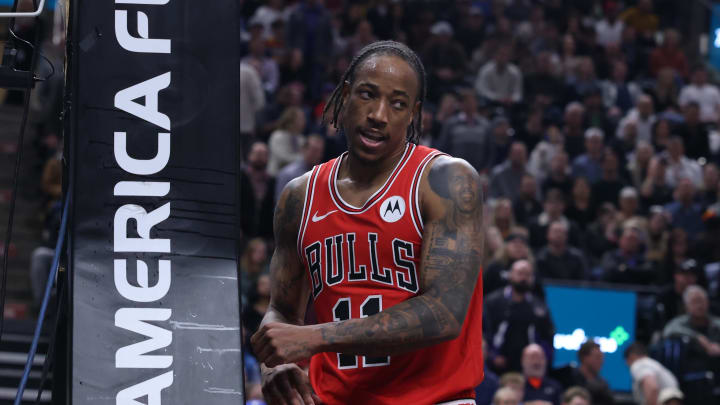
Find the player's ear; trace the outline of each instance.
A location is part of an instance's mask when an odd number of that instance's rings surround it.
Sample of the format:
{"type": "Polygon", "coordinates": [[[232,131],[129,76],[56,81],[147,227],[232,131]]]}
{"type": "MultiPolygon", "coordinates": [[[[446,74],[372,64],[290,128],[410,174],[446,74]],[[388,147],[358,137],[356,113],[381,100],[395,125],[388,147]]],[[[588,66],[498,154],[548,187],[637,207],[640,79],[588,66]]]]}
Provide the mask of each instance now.
{"type": "Polygon", "coordinates": [[[419,115],[421,111],[422,106],[422,102],[418,100],[414,105],[412,111],[412,113],[410,119],[410,124],[415,117],[419,117],[419,115]]]}

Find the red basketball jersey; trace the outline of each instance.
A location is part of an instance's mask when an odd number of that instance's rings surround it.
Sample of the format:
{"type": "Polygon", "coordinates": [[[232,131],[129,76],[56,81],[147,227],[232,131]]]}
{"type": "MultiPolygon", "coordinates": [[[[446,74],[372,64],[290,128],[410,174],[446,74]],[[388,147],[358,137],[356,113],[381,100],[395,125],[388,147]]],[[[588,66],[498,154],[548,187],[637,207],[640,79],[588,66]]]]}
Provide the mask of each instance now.
{"type": "MultiPolygon", "coordinates": [[[[441,152],[430,148],[408,144],[403,155],[385,184],[361,207],[355,207],[343,201],[336,186],[336,179],[342,156],[315,167],[308,182],[298,243],[298,249],[310,277],[315,312],[319,323],[323,323],[370,316],[422,293],[419,275],[423,226],[418,197],[420,178],[428,163],[441,152]]],[[[356,356],[334,353],[321,353],[312,357],[310,365],[310,380],[315,391],[326,404],[430,404],[464,398],[474,398],[474,387],[481,382],[483,375],[482,342],[482,277],[479,277],[460,337],[456,339],[402,355],[383,357],[356,356]]]]}

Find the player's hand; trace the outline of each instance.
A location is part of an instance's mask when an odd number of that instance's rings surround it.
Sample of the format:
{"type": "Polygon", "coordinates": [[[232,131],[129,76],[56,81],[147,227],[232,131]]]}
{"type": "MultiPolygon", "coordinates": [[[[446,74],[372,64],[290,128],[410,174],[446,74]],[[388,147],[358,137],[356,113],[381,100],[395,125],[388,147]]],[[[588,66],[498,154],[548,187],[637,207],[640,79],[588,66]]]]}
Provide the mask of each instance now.
{"type": "Polygon", "coordinates": [[[295,364],[285,364],[272,368],[262,367],[262,390],[264,398],[268,405],[312,405],[321,404],[321,400],[317,396],[312,390],[307,373],[295,364]]]}
{"type": "Polygon", "coordinates": [[[259,361],[270,367],[274,367],[279,365],[298,362],[310,358],[315,352],[314,350],[317,332],[309,327],[292,325],[283,323],[268,323],[259,329],[251,338],[251,343],[259,361]]]}

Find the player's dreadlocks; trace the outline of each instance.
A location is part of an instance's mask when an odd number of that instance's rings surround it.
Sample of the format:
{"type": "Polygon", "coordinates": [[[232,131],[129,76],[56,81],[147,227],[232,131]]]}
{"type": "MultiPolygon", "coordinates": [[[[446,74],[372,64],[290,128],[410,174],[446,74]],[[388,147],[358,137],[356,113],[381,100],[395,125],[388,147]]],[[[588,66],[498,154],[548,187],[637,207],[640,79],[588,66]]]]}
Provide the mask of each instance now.
{"type": "Polygon", "coordinates": [[[419,85],[419,89],[418,100],[420,104],[417,113],[413,115],[413,120],[408,128],[406,137],[409,142],[417,144],[422,131],[422,109],[426,94],[426,77],[425,70],[417,54],[404,44],[393,41],[378,41],[370,44],[361,49],[353,59],[342,77],[340,82],[334,90],[323,110],[323,118],[326,123],[327,114],[332,109],[332,116],[329,123],[338,128],[338,119],[343,106],[342,90],[346,81],[352,86],[357,65],[369,57],[376,55],[392,55],[397,56],[404,60],[413,68],[416,73],[419,85]]]}

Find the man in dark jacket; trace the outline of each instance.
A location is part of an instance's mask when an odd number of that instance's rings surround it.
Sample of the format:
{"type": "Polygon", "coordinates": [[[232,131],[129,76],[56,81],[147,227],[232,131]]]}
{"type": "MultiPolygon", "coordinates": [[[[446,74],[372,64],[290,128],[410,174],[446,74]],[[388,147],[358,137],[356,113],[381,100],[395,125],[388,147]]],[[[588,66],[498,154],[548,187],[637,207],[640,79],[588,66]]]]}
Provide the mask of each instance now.
{"type": "Polygon", "coordinates": [[[240,222],[241,230],[244,238],[260,237],[272,238],[273,234],[272,222],[273,216],[275,179],[266,170],[268,159],[268,149],[266,144],[262,142],[256,142],[251,147],[248,156],[247,165],[240,170],[240,206],[242,214],[240,222]]]}
{"type": "Polygon", "coordinates": [[[540,343],[550,351],[554,329],[547,306],[537,295],[533,294],[534,272],[531,263],[526,260],[517,260],[512,266],[508,276],[510,285],[489,295],[485,303],[484,334],[490,346],[488,356],[493,367],[498,373],[521,370],[521,351],[530,343],[540,343]]]}
{"type": "Polygon", "coordinates": [[[587,278],[587,268],[585,260],[581,251],[567,244],[569,231],[567,223],[562,221],[554,221],[548,226],[547,237],[548,244],[540,250],[537,256],[537,265],[539,276],[543,278],[583,280],[587,278]]]}

